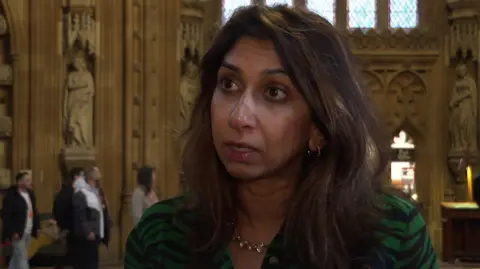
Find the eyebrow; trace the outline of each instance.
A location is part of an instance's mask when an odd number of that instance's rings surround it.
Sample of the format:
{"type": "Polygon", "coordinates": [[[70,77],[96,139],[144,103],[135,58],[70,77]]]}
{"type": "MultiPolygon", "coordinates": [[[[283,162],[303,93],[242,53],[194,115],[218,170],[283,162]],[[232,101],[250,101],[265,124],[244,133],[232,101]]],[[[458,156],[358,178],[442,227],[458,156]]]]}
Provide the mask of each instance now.
{"type": "MultiPolygon", "coordinates": [[[[288,76],[287,72],[282,68],[275,68],[273,69],[266,69],[261,73],[264,73],[266,75],[270,75],[281,74],[286,75],[288,76]]],[[[227,62],[222,62],[221,66],[228,69],[233,70],[231,71],[242,73],[242,71],[239,67],[227,62]]]]}

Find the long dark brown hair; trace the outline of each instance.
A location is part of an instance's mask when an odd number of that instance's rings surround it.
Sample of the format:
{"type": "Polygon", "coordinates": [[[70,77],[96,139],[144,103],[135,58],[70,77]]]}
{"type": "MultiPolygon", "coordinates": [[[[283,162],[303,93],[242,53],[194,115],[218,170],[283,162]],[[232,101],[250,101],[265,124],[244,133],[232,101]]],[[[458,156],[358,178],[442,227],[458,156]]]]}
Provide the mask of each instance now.
{"type": "Polygon", "coordinates": [[[235,185],[218,158],[212,139],[210,107],[213,93],[217,83],[217,72],[226,54],[241,37],[250,37],[273,42],[284,67],[309,106],[312,120],[325,137],[327,143],[320,156],[313,158],[305,157],[304,167],[298,188],[290,204],[283,229],[285,245],[295,262],[305,266],[301,268],[349,268],[356,251],[373,247],[377,242],[373,233],[378,227],[382,213],[378,204],[378,197],[381,190],[381,174],[388,161],[388,137],[384,135],[373,110],[361,86],[361,81],[351,53],[341,35],[331,24],[321,17],[308,11],[280,6],[268,7],[250,6],[238,10],[218,33],[212,45],[201,62],[201,90],[193,112],[183,159],[183,169],[189,190],[189,209],[196,213],[195,225],[191,234],[192,248],[197,269],[200,265],[202,257],[209,257],[228,243],[233,229],[227,223],[236,220],[236,213],[239,208],[235,185]]]}

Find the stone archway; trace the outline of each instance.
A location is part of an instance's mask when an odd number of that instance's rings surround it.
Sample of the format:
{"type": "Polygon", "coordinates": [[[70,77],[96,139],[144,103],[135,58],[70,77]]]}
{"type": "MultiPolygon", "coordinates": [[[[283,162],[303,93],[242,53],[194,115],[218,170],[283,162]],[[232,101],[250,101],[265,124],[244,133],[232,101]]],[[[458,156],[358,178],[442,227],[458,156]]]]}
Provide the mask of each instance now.
{"type": "Polygon", "coordinates": [[[13,172],[30,166],[29,153],[30,148],[29,141],[30,134],[29,107],[30,103],[29,82],[29,39],[28,24],[29,20],[28,7],[28,0],[3,0],[1,3],[1,8],[5,17],[8,29],[9,41],[9,51],[8,53],[13,81],[11,87],[10,103],[11,102],[10,115],[15,115],[15,118],[11,120],[11,133],[15,135],[11,137],[10,156],[10,165],[13,172]]]}
{"type": "Polygon", "coordinates": [[[407,144],[413,144],[413,147],[407,145],[394,149],[392,146],[392,155],[391,162],[403,162],[398,166],[406,168],[410,173],[407,177],[412,176],[411,172],[413,171],[414,180],[406,178],[414,184],[413,186],[415,197],[413,197],[421,206],[422,210],[421,212],[427,222],[428,220],[428,214],[431,204],[431,182],[429,174],[428,149],[426,138],[420,130],[407,118],[402,123],[393,128],[392,136],[392,145],[395,137],[399,135],[402,131],[406,134],[407,144]]]}
{"type": "Polygon", "coordinates": [[[419,199],[416,187],[415,168],[416,164],[415,151],[415,142],[412,136],[405,130],[402,129],[395,134],[394,133],[391,145],[392,155],[390,165],[390,177],[392,185],[400,189],[415,200],[419,199]]]}

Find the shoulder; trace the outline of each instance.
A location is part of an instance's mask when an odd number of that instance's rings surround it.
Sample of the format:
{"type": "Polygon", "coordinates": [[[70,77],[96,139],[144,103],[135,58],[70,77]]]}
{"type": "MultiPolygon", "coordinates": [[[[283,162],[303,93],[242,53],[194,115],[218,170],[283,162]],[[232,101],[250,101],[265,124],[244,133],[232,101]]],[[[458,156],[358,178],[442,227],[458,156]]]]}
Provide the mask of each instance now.
{"type": "Polygon", "coordinates": [[[74,203],[77,202],[83,201],[87,199],[86,198],[84,192],[81,190],[77,190],[79,191],[75,191],[73,195],[73,199],[74,203]]]}
{"type": "Polygon", "coordinates": [[[430,237],[424,220],[414,202],[406,197],[392,194],[382,194],[383,207],[385,213],[381,223],[381,228],[378,234],[381,238],[381,242],[378,254],[381,254],[382,260],[388,264],[402,264],[397,268],[417,268],[421,269],[434,268],[438,268],[436,261],[436,256],[432,246],[430,237]],[[412,253],[420,253],[412,258],[412,253]]]}
{"type": "Polygon", "coordinates": [[[424,225],[423,220],[417,208],[417,205],[411,200],[406,197],[401,196],[396,194],[382,194],[381,197],[382,204],[385,214],[382,223],[387,226],[391,228],[396,229],[404,228],[417,218],[420,219],[424,225]]]}
{"type": "Polygon", "coordinates": [[[138,188],[135,188],[132,194],[132,198],[136,198],[145,196],[145,193],[140,187],[136,187],[138,188]]]}
{"type": "Polygon", "coordinates": [[[138,268],[142,263],[161,264],[168,263],[169,257],[181,257],[187,253],[187,230],[189,226],[187,222],[188,217],[181,212],[184,207],[186,199],[182,196],[171,199],[161,201],[147,209],[143,215],[141,220],[131,232],[127,240],[125,260],[126,268],[138,268]],[[156,255],[146,255],[147,252],[160,250],[163,252],[156,255]],[[156,260],[157,258],[163,261],[156,260]]]}
{"type": "Polygon", "coordinates": [[[5,193],[4,197],[6,198],[10,198],[16,196],[16,195],[18,192],[18,191],[17,187],[13,186],[12,186],[8,188],[5,193]]]}
{"type": "Polygon", "coordinates": [[[136,229],[138,233],[150,232],[154,229],[160,231],[169,231],[178,221],[182,221],[182,218],[179,213],[184,208],[186,199],[182,196],[181,196],[161,201],[155,204],[146,210],[136,229]]]}

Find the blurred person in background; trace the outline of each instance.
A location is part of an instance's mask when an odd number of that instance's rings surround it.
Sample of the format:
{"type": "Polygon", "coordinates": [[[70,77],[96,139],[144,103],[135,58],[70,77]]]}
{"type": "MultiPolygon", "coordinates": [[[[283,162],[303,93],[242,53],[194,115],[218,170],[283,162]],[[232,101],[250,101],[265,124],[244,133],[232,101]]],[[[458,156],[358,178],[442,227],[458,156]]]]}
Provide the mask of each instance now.
{"type": "Polygon", "coordinates": [[[99,268],[99,245],[104,242],[108,234],[107,229],[109,229],[108,216],[105,216],[105,211],[106,205],[103,200],[98,188],[100,180],[102,176],[98,167],[94,166],[87,169],[86,173],[86,178],[79,177],[74,184],[73,206],[74,216],[74,225],[73,234],[74,240],[72,252],[73,258],[73,267],[76,269],[95,269],[99,268]]]}
{"type": "Polygon", "coordinates": [[[1,215],[3,223],[3,233],[2,240],[11,242],[12,246],[12,255],[9,264],[9,269],[29,269],[28,256],[28,248],[32,237],[37,237],[40,228],[40,224],[35,195],[32,189],[32,180],[30,171],[23,171],[18,173],[15,177],[16,184],[9,188],[3,199],[1,215]]]}
{"type": "Polygon", "coordinates": [[[138,185],[135,189],[132,194],[132,217],[134,226],[138,223],[142,216],[145,210],[147,209],[157,202],[159,201],[153,189],[153,187],[155,180],[155,170],[151,167],[145,166],[140,168],[137,175],[137,181],[138,185]]]}
{"type": "Polygon", "coordinates": [[[73,248],[74,241],[73,239],[74,217],[73,198],[74,192],[74,188],[73,186],[78,178],[84,178],[84,169],[80,167],[73,167],[70,171],[67,179],[62,182],[62,186],[60,190],[57,194],[54,200],[53,212],[53,216],[59,228],[61,233],[67,233],[66,241],[67,247],[66,254],[57,266],[56,268],[59,269],[72,264],[72,260],[71,251],[73,248]]]}

